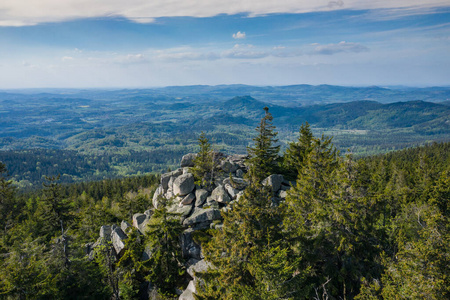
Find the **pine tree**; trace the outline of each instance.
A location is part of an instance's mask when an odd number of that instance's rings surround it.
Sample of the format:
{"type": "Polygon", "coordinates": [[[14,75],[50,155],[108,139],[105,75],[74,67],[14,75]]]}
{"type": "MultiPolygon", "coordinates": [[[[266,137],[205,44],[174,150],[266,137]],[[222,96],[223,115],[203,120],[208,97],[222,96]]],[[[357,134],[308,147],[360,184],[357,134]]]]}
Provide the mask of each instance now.
{"type": "Polygon", "coordinates": [[[215,155],[210,143],[206,136],[206,134],[202,131],[198,139],[198,142],[200,149],[196,156],[194,160],[194,167],[190,170],[194,176],[197,185],[208,187],[213,184],[215,174],[217,166],[217,162],[215,160],[215,155]]]}
{"type": "Polygon", "coordinates": [[[8,230],[12,228],[15,224],[15,220],[21,211],[20,203],[16,200],[15,195],[15,190],[13,186],[11,181],[7,180],[5,174],[7,172],[6,168],[4,164],[0,162],[0,226],[2,240],[0,242],[0,249],[6,243],[7,235],[8,230]]]}
{"type": "Polygon", "coordinates": [[[151,256],[148,265],[150,266],[148,278],[158,289],[159,294],[172,297],[175,293],[175,288],[181,276],[184,272],[182,265],[182,256],[180,242],[180,236],[183,229],[180,223],[178,214],[168,212],[167,208],[170,204],[170,200],[160,199],[162,205],[155,209],[148,225],[148,230],[146,233],[148,240],[148,246],[151,250],[151,256]]]}
{"type": "Polygon", "coordinates": [[[140,289],[145,281],[145,277],[150,266],[148,261],[142,261],[142,256],[145,246],[145,240],[144,236],[140,234],[136,228],[132,227],[125,242],[124,253],[116,265],[118,273],[120,274],[119,286],[121,299],[137,299],[139,294],[140,289]]]}
{"type": "Polygon", "coordinates": [[[299,137],[297,141],[289,143],[289,145],[283,157],[283,164],[284,172],[287,178],[295,180],[303,167],[305,163],[307,156],[312,149],[314,138],[312,133],[308,122],[301,125],[299,132],[299,137]]]}
{"type": "Polygon", "coordinates": [[[297,268],[299,256],[293,256],[291,247],[285,241],[282,229],[283,211],[272,204],[272,191],[261,184],[261,180],[268,176],[276,167],[277,155],[279,147],[274,145],[275,142],[271,116],[265,107],[266,114],[258,128],[259,135],[255,139],[255,148],[248,148],[250,157],[247,163],[249,168],[247,178],[249,185],[245,190],[243,196],[233,206],[232,211],[223,214],[223,229],[213,231],[213,237],[204,247],[204,251],[207,261],[213,265],[206,274],[200,274],[206,283],[198,287],[197,299],[283,299],[298,296],[307,289],[302,284],[306,270],[297,268]]]}
{"type": "Polygon", "coordinates": [[[56,235],[65,235],[66,232],[74,218],[74,216],[71,212],[71,205],[68,199],[64,199],[61,194],[61,188],[57,181],[60,178],[59,177],[47,177],[48,183],[44,183],[44,196],[36,213],[42,225],[41,231],[48,239],[56,235]]]}
{"type": "Polygon", "coordinates": [[[319,214],[329,201],[327,197],[329,190],[333,187],[334,181],[334,175],[338,165],[338,160],[337,151],[331,142],[331,138],[326,138],[322,135],[322,139],[314,139],[312,150],[308,155],[301,173],[299,172],[296,184],[288,191],[286,200],[287,210],[291,212],[285,221],[285,225],[294,236],[297,235],[296,229],[302,229],[304,224],[309,222],[313,214],[319,214]]]}
{"type": "MultiPolygon", "coordinates": [[[[311,268],[311,274],[307,279],[314,283],[316,291],[323,289],[322,293],[338,298],[353,298],[359,291],[360,281],[363,276],[369,277],[379,275],[380,269],[373,258],[379,254],[374,236],[374,225],[377,217],[373,216],[374,206],[377,202],[367,196],[366,188],[359,178],[357,166],[349,157],[345,159],[340,158],[330,139],[323,137],[319,139],[314,139],[313,147],[307,158],[295,185],[288,192],[285,205],[286,217],[283,222],[286,231],[296,250],[297,255],[303,255],[301,266],[311,268]]],[[[305,298],[315,296],[311,294],[305,298]]]]}
{"type": "Polygon", "coordinates": [[[280,145],[277,145],[278,140],[276,138],[277,132],[275,132],[275,127],[272,123],[273,119],[268,107],[264,107],[265,115],[261,120],[260,124],[256,129],[258,135],[253,139],[254,143],[254,147],[248,147],[247,150],[249,158],[247,160],[247,164],[253,166],[246,175],[250,181],[261,181],[271,174],[277,173],[278,169],[279,155],[280,145]]]}

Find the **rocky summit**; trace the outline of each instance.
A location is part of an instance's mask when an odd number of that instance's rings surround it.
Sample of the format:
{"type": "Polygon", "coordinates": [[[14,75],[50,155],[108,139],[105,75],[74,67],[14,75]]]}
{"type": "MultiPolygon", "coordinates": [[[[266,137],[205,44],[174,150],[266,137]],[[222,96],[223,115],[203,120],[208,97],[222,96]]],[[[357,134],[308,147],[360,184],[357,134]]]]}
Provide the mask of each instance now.
{"type": "MultiPolygon", "coordinates": [[[[190,300],[194,298],[196,280],[201,280],[195,276],[196,272],[204,271],[210,266],[204,259],[201,247],[193,240],[193,233],[198,230],[210,228],[219,229],[223,227],[222,220],[222,213],[232,211],[234,204],[238,202],[248,184],[244,178],[247,168],[244,162],[246,155],[227,155],[217,152],[215,156],[219,158],[218,168],[211,186],[203,187],[195,184],[195,178],[190,169],[194,166],[195,153],[190,153],[183,156],[181,160],[180,168],[161,175],[160,183],[153,195],[152,201],[153,207],[142,213],[134,213],[132,226],[123,220],[121,226],[113,225],[105,225],[100,228],[100,236],[96,243],[89,244],[87,248],[89,255],[93,257],[95,247],[110,241],[113,249],[118,258],[122,255],[129,226],[135,227],[141,234],[145,234],[147,225],[151,217],[153,209],[158,208],[167,201],[163,200],[171,200],[167,211],[179,214],[181,218],[181,223],[185,229],[181,237],[182,252],[186,269],[192,278],[185,290],[180,292],[179,299],[190,300]]],[[[270,187],[274,196],[272,200],[275,206],[286,197],[286,192],[290,187],[291,183],[287,181],[279,174],[272,174],[262,181],[263,185],[270,187]]],[[[143,259],[148,258],[151,253],[151,249],[146,249],[142,255],[143,259]]],[[[149,296],[153,295],[149,291],[149,296]]]]}

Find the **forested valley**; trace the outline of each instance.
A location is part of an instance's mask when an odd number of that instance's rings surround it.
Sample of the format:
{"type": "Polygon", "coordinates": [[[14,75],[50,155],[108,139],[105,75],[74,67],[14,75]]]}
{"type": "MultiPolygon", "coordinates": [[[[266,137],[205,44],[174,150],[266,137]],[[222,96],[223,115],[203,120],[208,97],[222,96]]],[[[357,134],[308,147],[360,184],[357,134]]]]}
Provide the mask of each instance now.
{"type": "MultiPolygon", "coordinates": [[[[353,157],[352,153],[339,153],[331,137],[315,134],[307,122],[299,126],[297,138],[290,140],[281,150],[271,112],[266,108],[241,164],[237,169],[225,155],[220,155],[207,134],[202,133],[194,137],[199,144],[191,149],[196,153],[186,167],[160,175],[145,175],[67,184],[60,182],[64,175],[64,165],[59,162],[51,165],[61,177],[42,173],[43,188],[31,190],[18,189],[9,178],[5,163],[0,163],[0,223],[2,231],[0,245],[0,296],[5,299],[204,299],[448,299],[450,295],[450,142],[440,142],[372,156],[353,157]],[[208,267],[192,272],[193,261],[183,242],[188,233],[199,252],[192,254],[208,267]],[[118,252],[106,231],[119,232],[124,232],[123,246],[118,252]],[[181,183],[176,191],[175,186],[183,178],[192,178],[192,188],[184,194],[181,183]],[[192,223],[201,212],[215,217],[200,223],[192,223]],[[145,227],[137,224],[137,217],[146,217],[145,227]],[[280,180],[276,189],[275,178],[280,180]]],[[[99,179],[94,172],[89,179],[99,179]]],[[[82,173],[84,166],[77,166],[82,173]]]]}
{"type": "Polygon", "coordinates": [[[230,154],[243,154],[252,143],[253,132],[263,114],[262,107],[268,106],[276,120],[279,143],[283,152],[290,142],[298,137],[298,128],[307,120],[314,135],[333,136],[334,145],[343,153],[349,149],[357,157],[378,154],[433,142],[448,142],[450,134],[450,107],[448,103],[450,91],[447,87],[399,89],[375,87],[348,87],[324,85],[315,86],[303,85],[273,87],[268,86],[224,85],[220,86],[194,86],[128,90],[72,90],[68,89],[20,90],[0,92],[0,160],[6,165],[12,180],[21,190],[39,188],[45,180],[45,176],[60,176],[61,184],[158,173],[177,168],[183,154],[196,151],[197,138],[202,131],[206,133],[215,150],[230,154]]]}

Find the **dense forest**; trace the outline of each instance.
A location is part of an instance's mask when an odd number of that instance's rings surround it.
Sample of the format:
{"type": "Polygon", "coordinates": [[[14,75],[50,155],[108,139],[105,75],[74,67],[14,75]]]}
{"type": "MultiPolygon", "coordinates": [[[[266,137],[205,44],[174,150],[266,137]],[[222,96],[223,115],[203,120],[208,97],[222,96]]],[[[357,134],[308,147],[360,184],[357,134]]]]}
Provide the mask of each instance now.
{"type": "MultiPolygon", "coordinates": [[[[342,157],[329,136],[314,136],[309,123],[302,124],[297,138],[280,151],[272,116],[266,108],[248,151],[244,178],[248,185],[239,201],[221,212],[222,225],[195,231],[194,236],[211,268],[198,275],[195,299],[448,299],[450,295],[450,208],[450,143],[444,142],[356,159],[351,154],[342,157]],[[286,201],[275,202],[272,190],[261,183],[270,174],[281,174],[290,181],[291,187],[286,192],[286,201]]],[[[179,237],[183,229],[179,215],[168,211],[168,199],[161,199],[163,204],[153,208],[152,196],[160,181],[159,176],[151,175],[61,185],[59,176],[43,173],[43,189],[26,192],[18,190],[8,178],[5,165],[0,163],[0,218],[2,234],[0,244],[0,296],[6,299],[132,299],[147,297],[149,283],[158,294],[153,299],[172,299],[184,289],[191,278],[186,272],[179,237]],[[134,226],[129,227],[124,252],[117,256],[108,244],[97,245],[94,256],[87,249],[98,237],[102,225],[124,222],[132,223],[133,213],[151,211],[151,218],[144,236],[134,226]],[[145,248],[150,257],[141,256],[145,248]]],[[[197,185],[206,188],[214,183],[214,149],[203,133],[199,139],[198,152],[192,172],[195,176],[197,185]]],[[[51,165],[64,177],[64,164],[58,163],[51,165]]]]}

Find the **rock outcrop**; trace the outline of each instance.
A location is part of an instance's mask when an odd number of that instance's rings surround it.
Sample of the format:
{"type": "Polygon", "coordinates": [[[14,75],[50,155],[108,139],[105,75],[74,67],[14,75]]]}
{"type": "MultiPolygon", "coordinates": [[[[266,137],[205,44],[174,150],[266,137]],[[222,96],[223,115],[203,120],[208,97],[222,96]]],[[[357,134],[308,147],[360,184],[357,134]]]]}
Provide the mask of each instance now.
{"type": "Polygon", "coordinates": [[[121,256],[125,247],[125,241],[127,238],[127,236],[120,227],[117,227],[113,229],[111,233],[111,238],[112,244],[117,256],[121,256]]]}
{"type": "Polygon", "coordinates": [[[175,196],[184,196],[188,194],[193,191],[195,187],[194,180],[194,176],[190,173],[185,173],[176,178],[173,182],[173,186],[172,188],[174,197],[175,196]]]}
{"type": "MultiPolygon", "coordinates": [[[[210,266],[203,258],[201,247],[194,241],[193,237],[196,230],[211,228],[221,229],[222,212],[227,213],[232,212],[233,203],[238,203],[249,183],[243,178],[247,170],[244,163],[246,156],[242,155],[234,155],[228,156],[221,153],[215,153],[214,157],[218,166],[212,185],[205,187],[196,186],[194,175],[189,171],[193,165],[196,154],[190,153],[182,157],[181,168],[161,175],[160,183],[155,192],[152,199],[153,207],[157,208],[164,203],[169,203],[168,211],[178,213],[181,217],[182,225],[186,228],[181,236],[182,255],[186,262],[187,273],[193,278],[179,299],[194,299],[195,284],[199,279],[195,274],[206,271],[210,266]]],[[[127,235],[131,229],[131,225],[123,221],[120,227],[105,225],[100,228],[100,238],[95,244],[87,246],[88,251],[92,256],[92,250],[103,240],[111,241],[114,250],[118,257],[122,255],[127,235]]],[[[263,180],[262,184],[271,188],[273,195],[272,201],[275,206],[286,197],[286,191],[290,188],[290,184],[279,174],[273,174],[263,180]]],[[[139,230],[140,233],[145,234],[148,223],[154,210],[150,209],[142,213],[133,214],[132,226],[139,230]]],[[[146,248],[142,255],[142,260],[148,260],[152,254],[152,249],[146,248]]]]}

